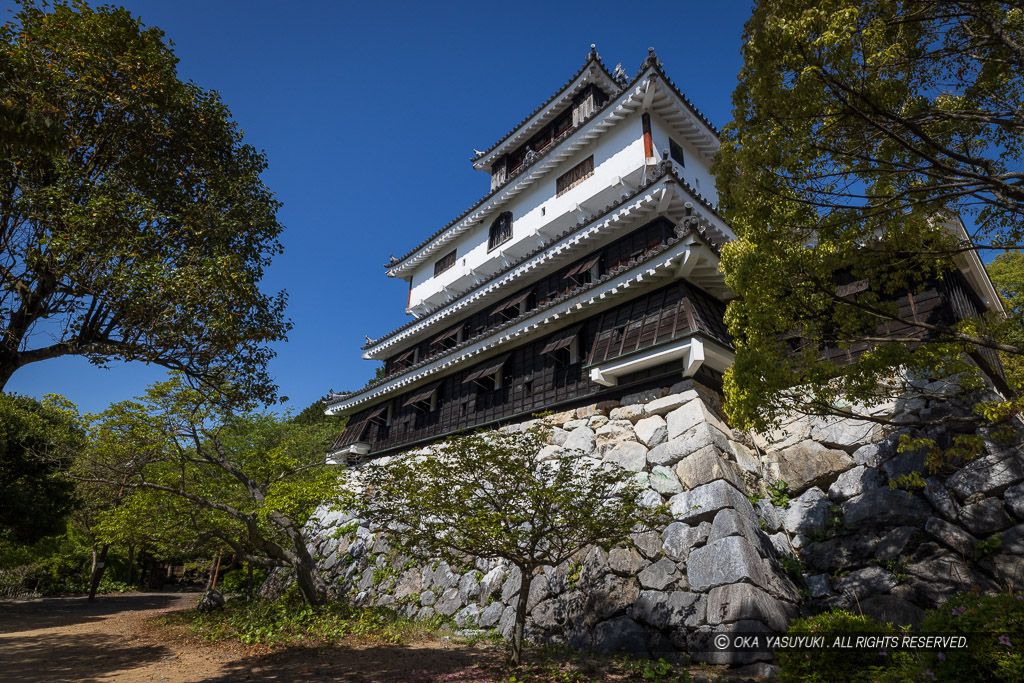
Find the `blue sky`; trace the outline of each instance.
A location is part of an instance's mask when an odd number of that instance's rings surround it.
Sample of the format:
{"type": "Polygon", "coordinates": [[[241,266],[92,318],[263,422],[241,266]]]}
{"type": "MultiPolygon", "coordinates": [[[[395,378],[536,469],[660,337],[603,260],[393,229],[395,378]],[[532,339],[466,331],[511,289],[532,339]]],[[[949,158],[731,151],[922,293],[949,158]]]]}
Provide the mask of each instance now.
{"type": "MultiPolygon", "coordinates": [[[[265,151],[270,161],[264,180],[284,204],[278,218],[287,227],[282,237],[285,249],[264,277],[264,291],[287,290],[293,328],[288,341],[277,345],[270,371],[296,411],[329,391],[359,388],[373,375],[376,364],[359,357],[365,333],[375,338],[405,323],[406,284],[383,274],[389,253],[403,254],[487,193],[490,179],[470,165],[473,149],[487,149],[566,81],[582,64],[593,42],[610,70],[620,61],[632,77],[652,45],[680,90],[719,128],[730,119],[730,98],[740,66],[741,32],[751,6],[743,0],[711,3],[687,1],[630,7],[622,3],[485,3],[339,2],[273,3],[261,0],[142,0],[123,3],[147,25],[160,27],[174,44],[181,78],[220,92],[250,144],[265,151]]],[[[36,396],[59,392],[87,411],[101,411],[111,402],[130,398],[164,376],[163,369],[134,363],[101,370],[76,357],[36,363],[16,372],[5,390],[36,396]]],[[[16,5],[0,0],[0,9],[16,5]]]]}

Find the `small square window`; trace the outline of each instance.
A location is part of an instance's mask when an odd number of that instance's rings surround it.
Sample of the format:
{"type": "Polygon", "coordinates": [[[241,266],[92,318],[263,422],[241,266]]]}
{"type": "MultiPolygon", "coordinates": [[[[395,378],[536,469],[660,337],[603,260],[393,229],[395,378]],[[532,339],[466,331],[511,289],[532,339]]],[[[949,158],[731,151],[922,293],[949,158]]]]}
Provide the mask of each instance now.
{"type": "Polygon", "coordinates": [[[669,141],[669,149],[671,158],[678,163],[680,167],[685,167],[683,148],[674,140],[670,138],[669,141]]]}
{"type": "Polygon", "coordinates": [[[453,250],[434,263],[434,277],[456,265],[456,250],[453,250]]]}

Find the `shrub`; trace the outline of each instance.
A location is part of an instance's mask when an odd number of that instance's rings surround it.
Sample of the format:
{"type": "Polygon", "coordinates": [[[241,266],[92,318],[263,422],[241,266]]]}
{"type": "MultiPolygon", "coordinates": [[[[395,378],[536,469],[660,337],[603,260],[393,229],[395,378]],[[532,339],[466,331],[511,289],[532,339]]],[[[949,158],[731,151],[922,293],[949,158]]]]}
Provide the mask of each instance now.
{"type": "Polygon", "coordinates": [[[855,615],[843,610],[835,610],[807,618],[794,620],[786,634],[793,635],[825,636],[826,647],[806,650],[781,651],[776,653],[780,665],[779,680],[783,682],[810,681],[817,683],[835,682],[839,683],[884,680],[886,673],[907,662],[911,656],[906,653],[893,653],[881,650],[829,648],[835,637],[842,636],[875,635],[880,636],[895,635],[901,632],[890,624],[880,624],[867,617],[855,615]]]}
{"type": "MultiPolygon", "coordinates": [[[[247,590],[247,570],[243,565],[243,568],[230,571],[225,573],[222,578],[221,587],[224,593],[239,594],[244,594],[247,590]]],[[[256,593],[267,577],[267,571],[262,568],[254,568],[253,573],[253,592],[256,593]]]]}
{"type": "Polygon", "coordinates": [[[925,653],[919,668],[931,673],[938,680],[960,681],[975,680],[1024,681],[1024,595],[1010,593],[988,596],[967,593],[956,596],[945,604],[927,612],[922,624],[922,632],[947,635],[962,634],[969,636],[967,649],[925,653]]]}

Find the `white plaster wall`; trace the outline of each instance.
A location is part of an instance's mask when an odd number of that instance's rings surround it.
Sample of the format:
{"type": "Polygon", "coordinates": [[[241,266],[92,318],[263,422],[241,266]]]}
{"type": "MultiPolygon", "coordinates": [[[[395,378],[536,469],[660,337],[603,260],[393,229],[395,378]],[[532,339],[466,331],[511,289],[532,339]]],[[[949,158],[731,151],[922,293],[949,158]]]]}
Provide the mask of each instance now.
{"type": "MultiPolygon", "coordinates": [[[[475,278],[490,275],[576,222],[575,208],[617,183],[619,178],[640,169],[644,163],[641,121],[639,113],[634,113],[544,176],[542,180],[532,185],[486,219],[483,224],[465,234],[454,243],[457,256],[456,265],[435,278],[433,272],[435,259],[420,266],[413,273],[410,309],[424,302],[437,304],[445,300],[445,286],[455,291],[467,288],[475,278]],[[556,179],[592,153],[594,158],[595,169],[593,175],[561,196],[556,198],[556,179]],[[513,238],[489,252],[487,244],[490,225],[500,212],[508,210],[513,214],[513,238]]],[[[617,197],[616,193],[608,198],[598,198],[589,209],[599,209],[617,197]]]]}
{"type": "Polygon", "coordinates": [[[660,159],[663,151],[669,149],[669,137],[673,139],[683,147],[684,154],[685,168],[674,164],[678,174],[712,204],[717,205],[718,197],[714,178],[708,167],[709,161],[705,161],[704,156],[681,135],[656,114],[652,114],[652,133],[656,156],[660,159]]]}

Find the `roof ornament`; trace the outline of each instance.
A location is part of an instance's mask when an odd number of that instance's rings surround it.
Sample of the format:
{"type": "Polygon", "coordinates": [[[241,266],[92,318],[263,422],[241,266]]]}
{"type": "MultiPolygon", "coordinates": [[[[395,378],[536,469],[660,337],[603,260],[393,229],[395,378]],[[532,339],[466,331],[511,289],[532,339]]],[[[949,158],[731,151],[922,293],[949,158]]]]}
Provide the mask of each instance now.
{"type": "Polygon", "coordinates": [[[596,50],[596,43],[591,43],[590,47],[590,51],[588,54],[588,60],[595,60],[600,58],[596,50]]]}
{"type": "Polygon", "coordinates": [[[486,153],[483,151],[481,151],[475,148],[472,149],[477,157],[481,156],[486,153]]]}
{"type": "Polygon", "coordinates": [[[648,54],[641,66],[640,72],[638,72],[638,75],[644,70],[650,67],[662,67],[663,63],[658,60],[654,47],[648,47],[648,54]]]}
{"type": "Polygon", "coordinates": [[[618,82],[624,85],[628,80],[628,76],[626,72],[622,66],[622,62],[619,62],[615,67],[612,73],[612,77],[618,82]]]}

